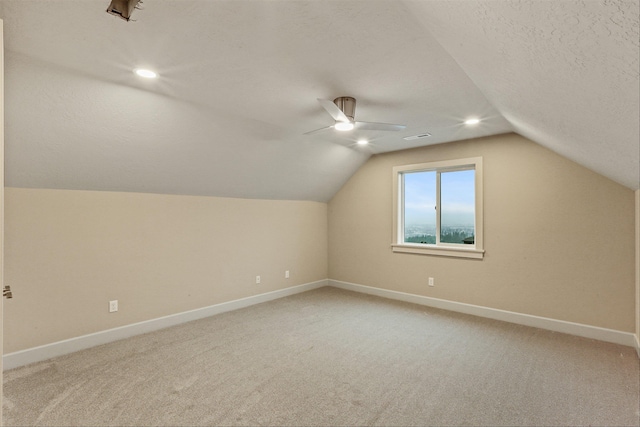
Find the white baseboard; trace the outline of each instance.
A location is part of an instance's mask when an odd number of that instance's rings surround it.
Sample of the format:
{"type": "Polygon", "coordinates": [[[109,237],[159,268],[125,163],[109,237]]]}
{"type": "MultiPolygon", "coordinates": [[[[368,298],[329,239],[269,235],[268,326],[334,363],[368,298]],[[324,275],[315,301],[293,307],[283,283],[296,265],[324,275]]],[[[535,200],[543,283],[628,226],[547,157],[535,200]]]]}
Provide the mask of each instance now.
{"type": "Polygon", "coordinates": [[[128,325],[7,354],[3,356],[3,370],[7,370],[126,338],[226,312],[304,292],[322,287],[329,286],[406,302],[498,320],[619,344],[635,348],[640,359],[640,342],[637,335],[631,333],[530,315],[417,295],[329,279],[318,281],[257,295],[128,325]]]}
{"type": "Polygon", "coordinates": [[[640,349],[637,338],[634,334],[626,332],[582,324],[508,311],[446,300],[400,292],[329,279],[329,286],[406,302],[493,319],[533,327],[609,342],[636,348],[640,358],[640,349]]]}
{"type": "Polygon", "coordinates": [[[327,286],[327,279],[274,291],[214,305],[145,321],[61,341],[3,355],[3,370],[7,370],[81,350],[149,332],[226,312],[277,299],[327,286]]]}
{"type": "Polygon", "coordinates": [[[639,333],[635,335],[635,348],[638,356],[640,359],[640,339],[638,334],[640,334],[640,331],[637,332],[639,333]]]}

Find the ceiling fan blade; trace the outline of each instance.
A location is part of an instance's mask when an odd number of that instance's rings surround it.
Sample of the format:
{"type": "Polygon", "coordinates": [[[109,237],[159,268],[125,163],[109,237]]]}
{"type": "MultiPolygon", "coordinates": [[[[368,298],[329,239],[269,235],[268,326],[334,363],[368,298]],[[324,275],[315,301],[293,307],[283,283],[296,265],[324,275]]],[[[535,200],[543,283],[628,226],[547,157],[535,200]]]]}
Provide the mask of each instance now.
{"type": "Polygon", "coordinates": [[[322,132],[333,128],[333,126],[328,126],[326,127],[325,127],[307,132],[302,135],[309,135],[322,132]]]}
{"type": "Polygon", "coordinates": [[[333,118],[333,119],[337,121],[348,122],[350,121],[348,117],[338,108],[334,102],[324,99],[317,98],[318,101],[322,106],[333,118]]]}
{"type": "Polygon", "coordinates": [[[394,124],[371,122],[367,122],[355,121],[355,129],[369,130],[386,131],[399,131],[404,129],[407,127],[404,125],[394,124]]]}

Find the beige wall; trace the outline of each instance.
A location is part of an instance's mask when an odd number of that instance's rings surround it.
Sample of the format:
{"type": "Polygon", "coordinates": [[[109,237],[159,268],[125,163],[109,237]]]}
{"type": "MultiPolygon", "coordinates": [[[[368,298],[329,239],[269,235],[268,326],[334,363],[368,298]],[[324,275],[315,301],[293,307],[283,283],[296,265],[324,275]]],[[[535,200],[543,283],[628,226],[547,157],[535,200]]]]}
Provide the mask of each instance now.
{"type": "Polygon", "coordinates": [[[5,303],[5,353],[283,288],[329,278],[354,283],[631,332],[640,330],[640,263],[633,253],[640,254],[640,236],[634,241],[634,221],[640,221],[640,194],[632,191],[555,154],[519,136],[511,134],[373,156],[327,205],[313,202],[254,200],[146,194],[6,188],[5,282],[12,285],[16,298],[5,303]],[[484,223],[486,255],[484,261],[391,253],[392,226],[392,166],[475,156],[484,157],[484,223]],[[108,300],[119,299],[120,312],[108,314],[108,300]],[[436,287],[426,286],[428,276],[435,277],[436,287]],[[291,279],[284,279],[284,270],[291,270],[291,279]],[[262,277],[262,284],[255,285],[256,274],[262,277]]]}
{"type": "Polygon", "coordinates": [[[630,332],[635,330],[634,237],[634,192],[582,167],[518,135],[510,134],[432,146],[373,156],[329,202],[329,278],[364,285],[630,332]],[[482,156],[484,165],[484,240],[486,253],[484,261],[398,253],[392,253],[392,166],[475,156],[482,156]],[[427,287],[428,276],[435,277],[435,288],[427,287]]]}
{"type": "MultiPolygon", "coordinates": [[[[0,18],[0,288],[4,287],[3,276],[3,250],[2,248],[4,240],[4,221],[3,217],[4,213],[4,58],[3,35],[3,22],[0,18]]],[[[0,304],[0,354],[3,354],[3,304],[0,304]]],[[[2,387],[0,387],[0,426],[2,423],[2,387]]],[[[2,362],[0,359],[0,384],[2,384],[2,362]]]]}
{"type": "Polygon", "coordinates": [[[635,200],[636,204],[635,208],[636,220],[636,246],[635,248],[636,262],[636,328],[635,328],[638,353],[640,357],[640,190],[635,190],[635,200]]]}
{"type": "Polygon", "coordinates": [[[15,298],[5,304],[4,345],[7,353],[128,324],[327,278],[327,204],[313,202],[254,200],[124,193],[6,188],[5,278],[14,291],[15,298]],[[119,312],[108,314],[108,300],[119,299],[119,312]],[[290,270],[291,279],[284,279],[284,270],[290,270]],[[254,278],[261,275],[262,283],[257,285],[254,278]]]}

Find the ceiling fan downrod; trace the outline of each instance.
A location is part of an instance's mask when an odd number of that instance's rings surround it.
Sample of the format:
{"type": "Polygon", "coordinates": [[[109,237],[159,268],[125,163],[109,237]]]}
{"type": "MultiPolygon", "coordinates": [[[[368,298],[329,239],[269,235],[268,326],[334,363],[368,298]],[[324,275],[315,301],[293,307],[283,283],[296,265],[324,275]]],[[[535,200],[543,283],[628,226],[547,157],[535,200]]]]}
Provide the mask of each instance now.
{"type": "Polygon", "coordinates": [[[355,121],[355,115],[356,99],[352,97],[348,97],[342,96],[344,97],[339,97],[333,100],[334,104],[344,113],[351,122],[355,121]]]}

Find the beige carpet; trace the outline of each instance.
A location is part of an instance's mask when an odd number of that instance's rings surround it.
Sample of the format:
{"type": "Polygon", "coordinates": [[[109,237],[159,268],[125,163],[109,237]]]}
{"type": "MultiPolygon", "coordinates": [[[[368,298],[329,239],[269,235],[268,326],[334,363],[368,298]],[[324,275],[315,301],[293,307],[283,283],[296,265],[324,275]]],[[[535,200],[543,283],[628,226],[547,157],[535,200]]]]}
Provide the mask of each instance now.
{"type": "Polygon", "coordinates": [[[324,288],[113,343],[6,372],[4,378],[4,421],[6,425],[458,425],[639,425],[639,362],[632,348],[347,292],[332,288],[324,288]]]}

